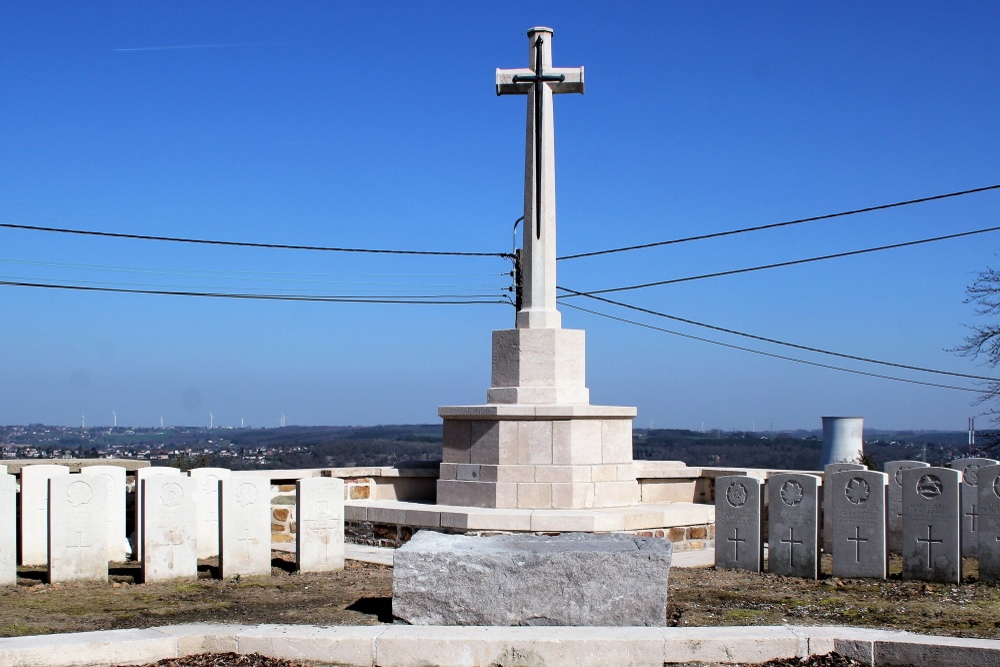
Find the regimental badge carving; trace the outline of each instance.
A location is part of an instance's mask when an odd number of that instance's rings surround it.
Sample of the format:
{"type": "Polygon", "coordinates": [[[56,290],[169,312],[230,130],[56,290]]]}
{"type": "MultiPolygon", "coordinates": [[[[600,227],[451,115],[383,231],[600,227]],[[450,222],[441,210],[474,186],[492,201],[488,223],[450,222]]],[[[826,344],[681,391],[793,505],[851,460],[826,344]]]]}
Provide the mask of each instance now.
{"type": "Polygon", "coordinates": [[[66,493],[66,499],[69,505],[76,508],[90,503],[93,498],[93,490],[90,485],[82,481],[76,481],[68,486],[66,493]]]}
{"type": "Polygon", "coordinates": [[[1000,475],[994,479],[993,485],[993,490],[995,495],[1000,499],[1000,475]]]}
{"type": "Polygon", "coordinates": [[[185,493],[179,484],[171,482],[164,485],[161,490],[160,499],[161,503],[168,507],[175,507],[180,503],[185,493]]]}
{"type": "Polygon", "coordinates": [[[894,476],[894,482],[898,487],[902,487],[902,473],[905,468],[901,467],[895,471],[894,476]]]}
{"type": "Polygon", "coordinates": [[[941,495],[943,488],[942,481],[937,476],[928,474],[923,476],[918,480],[916,488],[918,495],[931,501],[941,495]]]}
{"type": "Polygon", "coordinates": [[[781,501],[786,505],[792,507],[799,505],[802,501],[804,497],[804,493],[802,485],[798,481],[792,480],[787,480],[782,486],[779,493],[781,501]]]}
{"type": "Polygon", "coordinates": [[[236,502],[242,507],[255,503],[258,498],[259,494],[255,486],[250,483],[243,483],[237,488],[235,496],[236,502]]]}
{"type": "Polygon", "coordinates": [[[860,477],[856,477],[849,480],[845,488],[845,494],[849,502],[853,504],[858,505],[865,503],[868,499],[870,495],[870,487],[867,481],[860,477]]]}
{"type": "Polygon", "coordinates": [[[741,507],[747,502],[748,494],[746,487],[741,483],[731,483],[726,492],[726,498],[728,503],[733,507],[741,507]]]}
{"type": "Polygon", "coordinates": [[[966,467],[963,473],[963,480],[965,484],[975,487],[978,483],[978,470],[980,466],[977,464],[971,464],[966,467]]]}
{"type": "Polygon", "coordinates": [[[208,475],[203,478],[201,486],[202,492],[209,495],[218,493],[218,486],[219,478],[214,475],[208,475]]]}

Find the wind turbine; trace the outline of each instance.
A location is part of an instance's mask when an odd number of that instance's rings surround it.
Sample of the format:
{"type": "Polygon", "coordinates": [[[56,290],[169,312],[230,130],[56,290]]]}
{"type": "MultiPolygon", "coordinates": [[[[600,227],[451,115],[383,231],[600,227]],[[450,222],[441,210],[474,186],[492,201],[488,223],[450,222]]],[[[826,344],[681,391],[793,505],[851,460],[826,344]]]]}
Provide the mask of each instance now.
{"type": "Polygon", "coordinates": [[[210,414],[210,427],[209,425],[210,431],[214,426],[214,416],[211,411],[210,414]]]}
{"type": "Polygon", "coordinates": [[[81,430],[85,430],[85,415],[81,415],[81,430]]]}
{"type": "Polygon", "coordinates": [[[115,411],[113,410],[112,409],[113,415],[113,427],[116,428],[117,428],[117,416],[115,411]]]}
{"type": "Polygon", "coordinates": [[[286,419],[284,414],[282,414],[280,418],[280,427],[285,427],[286,419]]]}

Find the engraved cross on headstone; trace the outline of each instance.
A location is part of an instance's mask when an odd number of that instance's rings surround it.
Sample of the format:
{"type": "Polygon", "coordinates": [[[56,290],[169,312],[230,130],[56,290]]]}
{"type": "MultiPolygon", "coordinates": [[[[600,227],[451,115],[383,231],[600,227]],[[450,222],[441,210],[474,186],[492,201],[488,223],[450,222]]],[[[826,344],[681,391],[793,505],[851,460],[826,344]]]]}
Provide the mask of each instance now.
{"type": "Polygon", "coordinates": [[[496,94],[526,94],[528,98],[526,146],[522,271],[523,277],[521,307],[517,314],[516,328],[561,328],[561,318],[556,306],[556,249],[554,152],[553,93],[584,93],[584,68],[553,68],[551,62],[552,28],[536,27],[528,31],[530,68],[496,70],[496,94]]]}
{"type": "Polygon", "coordinates": [[[739,543],[745,543],[747,539],[742,539],[738,537],[738,527],[734,529],[734,537],[730,538],[727,538],[728,541],[734,544],[734,560],[739,561],[738,553],[739,543]]]}
{"type": "Polygon", "coordinates": [[[976,505],[973,504],[970,511],[965,513],[965,516],[970,518],[971,527],[970,528],[971,532],[977,532],[977,519],[979,515],[976,509],[976,505]]]}
{"type": "Polygon", "coordinates": [[[927,569],[933,569],[933,565],[931,560],[932,548],[933,544],[943,544],[943,539],[932,539],[931,536],[932,528],[929,524],[927,527],[927,538],[916,538],[917,543],[925,543],[927,548],[927,569]]]}
{"type": "Polygon", "coordinates": [[[855,529],[855,536],[848,536],[847,540],[855,543],[856,555],[856,563],[860,563],[860,544],[868,542],[868,539],[860,537],[860,527],[856,526],[855,529]]]}
{"type": "Polygon", "coordinates": [[[787,540],[783,538],[779,541],[783,544],[788,544],[789,548],[789,566],[794,566],[794,546],[804,543],[800,540],[794,540],[793,527],[789,527],[789,536],[787,540]]]}
{"type": "Polygon", "coordinates": [[[252,558],[251,545],[256,543],[255,539],[250,537],[249,533],[250,531],[249,529],[245,529],[245,537],[238,540],[238,541],[246,544],[247,554],[247,559],[252,558]]]}

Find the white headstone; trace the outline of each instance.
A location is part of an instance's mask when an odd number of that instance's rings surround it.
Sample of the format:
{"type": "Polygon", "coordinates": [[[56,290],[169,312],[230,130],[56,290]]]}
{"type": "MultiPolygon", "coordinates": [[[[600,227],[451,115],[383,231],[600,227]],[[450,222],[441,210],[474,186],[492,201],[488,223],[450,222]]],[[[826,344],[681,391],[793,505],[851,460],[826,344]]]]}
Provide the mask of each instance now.
{"type": "Polygon", "coordinates": [[[959,584],[962,576],[960,504],[960,491],[961,473],[952,469],[936,467],[908,469],[903,471],[903,542],[902,546],[903,578],[959,584]]]}
{"type": "Polygon", "coordinates": [[[8,468],[6,464],[0,464],[0,474],[7,474],[8,470],[8,468]]]}
{"type": "Polygon", "coordinates": [[[977,536],[979,543],[978,560],[980,581],[993,582],[1000,580],[1000,465],[982,466],[978,470],[978,494],[979,522],[977,536]]]}
{"type": "Polygon", "coordinates": [[[191,470],[189,474],[195,481],[197,529],[198,559],[211,558],[219,555],[219,498],[218,493],[219,487],[218,480],[230,478],[231,473],[230,469],[218,468],[197,468],[191,470]]]}
{"type": "Polygon", "coordinates": [[[108,482],[104,477],[87,475],[59,475],[49,479],[49,538],[48,575],[49,583],[57,583],[79,581],[107,581],[108,569],[107,519],[108,511],[108,482]]]}
{"type": "Polygon", "coordinates": [[[24,466],[21,470],[20,479],[21,491],[19,496],[20,510],[20,563],[25,566],[44,565],[48,560],[48,480],[53,477],[69,474],[69,468],[61,465],[39,464],[24,466]]]}
{"type": "Polygon", "coordinates": [[[296,484],[296,559],[299,572],[320,572],[344,569],[344,483],[342,479],[318,477],[298,480],[296,484]]]}
{"type": "Polygon", "coordinates": [[[140,508],[142,528],[142,570],[144,582],[173,579],[197,579],[195,500],[195,481],[185,476],[168,474],[150,476],[140,482],[142,504],[140,508]]]}
{"type": "Polygon", "coordinates": [[[143,486],[142,482],[155,476],[166,475],[180,475],[180,470],[175,468],[167,467],[145,467],[136,470],[135,496],[135,538],[133,548],[133,553],[136,560],[145,560],[142,551],[143,540],[142,535],[142,528],[143,486]]]}
{"type": "Polygon", "coordinates": [[[983,458],[967,458],[952,461],[951,468],[962,474],[961,491],[962,541],[962,557],[977,557],[979,540],[977,535],[979,520],[977,478],[979,468],[998,464],[1000,461],[983,458]]]}
{"type": "MultiPolygon", "coordinates": [[[[832,514],[829,510],[824,486],[820,489],[821,497],[821,510],[820,508],[822,522],[821,541],[822,547],[825,552],[830,553],[832,546],[832,514]]],[[[841,463],[832,463],[824,466],[824,478],[829,475],[838,472],[846,471],[863,470],[867,469],[864,465],[840,462],[841,463]]]]}
{"type": "Polygon", "coordinates": [[[887,528],[887,544],[890,553],[900,553],[902,541],[902,471],[906,469],[930,467],[928,463],[916,461],[890,461],[885,464],[884,471],[888,475],[887,528]]]}
{"type": "Polygon", "coordinates": [[[80,475],[100,475],[108,481],[108,560],[116,562],[125,561],[132,551],[126,534],[126,472],[124,468],[119,466],[96,466],[82,467],[80,475]]]}
{"type": "Polygon", "coordinates": [[[761,533],[763,502],[762,486],[760,480],[746,476],[725,476],[715,479],[716,534],[715,549],[715,566],[722,569],[739,569],[761,572],[763,563],[763,542],[761,533]]]}
{"type": "Polygon", "coordinates": [[[885,579],[888,574],[888,551],[886,547],[886,506],[888,477],[885,473],[869,470],[835,472],[826,478],[823,488],[830,497],[833,516],[833,538],[832,542],[833,576],[844,578],[866,578],[885,579]]]}
{"type": "Polygon", "coordinates": [[[269,575],[271,570],[270,480],[266,477],[254,476],[241,476],[220,480],[221,507],[220,526],[220,568],[222,577],[227,578],[237,575],[269,575]]]}
{"type": "Polygon", "coordinates": [[[771,476],[767,481],[768,497],[768,572],[782,575],[816,579],[819,574],[819,547],[818,542],[819,510],[818,493],[821,482],[817,476],[797,473],[784,473],[771,476]]]}
{"type": "Polygon", "coordinates": [[[16,585],[17,580],[16,527],[16,481],[15,476],[0,472],[0,586],[16,585]]]}

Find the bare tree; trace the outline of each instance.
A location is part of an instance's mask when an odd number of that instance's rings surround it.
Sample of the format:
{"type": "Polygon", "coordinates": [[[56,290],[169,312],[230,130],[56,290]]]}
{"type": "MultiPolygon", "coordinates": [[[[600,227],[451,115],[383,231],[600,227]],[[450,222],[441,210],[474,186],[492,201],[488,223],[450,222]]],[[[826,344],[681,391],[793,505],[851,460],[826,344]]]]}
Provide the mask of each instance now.
{"type": "MultiPolygon", "coordinates": [[[[969,326],[971,332],[960,346],[952,350],[958,354],[980,361],[991,368],[996,368],[1000,363],[1000,292],[1000,272],[990,267],[978,274],[975,280],[966,290],[967,296],[964,302],[976,305],[976,315],[987,319],[983,322],[969,326]]],[[[980,405],[986,404],[985,412],[995,424],[1000,422],[1000,381],[981,381],[979,398],[973,404],[980,405]]],[[[1000,448],[1000,433],[984,434],[986,441],[981,447],[981,451],[994,451],[1000,448]]]]}

